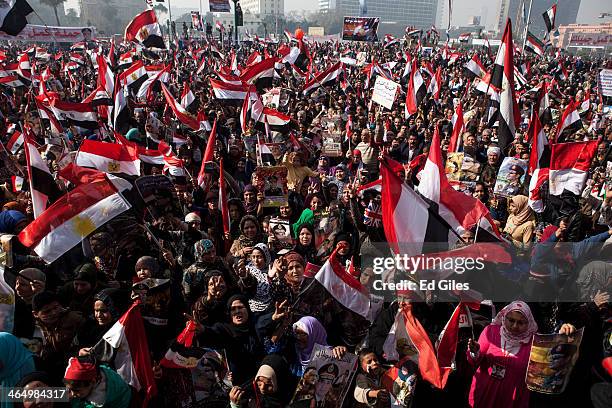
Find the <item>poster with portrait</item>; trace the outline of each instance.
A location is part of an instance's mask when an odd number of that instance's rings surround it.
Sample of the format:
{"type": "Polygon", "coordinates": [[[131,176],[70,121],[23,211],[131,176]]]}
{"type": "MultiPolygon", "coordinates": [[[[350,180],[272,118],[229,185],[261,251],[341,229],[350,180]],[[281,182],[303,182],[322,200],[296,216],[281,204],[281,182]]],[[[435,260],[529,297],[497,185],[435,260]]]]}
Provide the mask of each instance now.
{"type": "Polygon", "coordinates": [[[322,132],[323,143],[322,150],[322,154],[328,157],[340,157],[343,155],[342,148],[342,135],[339,133],[332,133],[325,131],[322,132]]]}
{"type": "Polygon", "coordinates": [[[317,256],[322,256],[329,255],[332,251],[335,238],[340,229],[339,218],[337,213],[331,212],[324,212],[319,217],[315,217],[314,230],[315,228],[315,246],[317,249],[317,256]]]}
{"type": "Polygon", "coordinates": [[[312,407],[313,405],[317,408],[339,408],[341,407],[357,367],[357,355],[350,353],[346,353],[341,360],[336,358],[332,355],[332,350],[324,346],[315,343],[310,359],[310,363],[299,382],[289,407],[312,407]]]}
{"type": "Polygon", "coordinates": [[[453,152],[447,154],[447,159],[445,168],[445,172],[447,176],[448,182],[459,182],[461,179],[462,171],[462,167],[464,159],[464,152],[453,152]]]}
{"type": "Polygon", "coordinates": [[[274,237],[278,241],[284,244],[292,244],[292,240],[290,227],[289,220],[288,220],[275,217],[270,219],[269,226],[270,236],[274,237]]]}
{"type": "Polygon", "coordinates": [[[347,41],[363,41],[374,42],[378,41],[377,32],[380,18],[374,17],[361,17],[347,16],[344,17],[343,26],[342,40],[347,41]]]}
{"type": "Polygon", "coordinates": [[[225,354],[212,349],[204,349],[204,355],[199,361],[196,367],[191,370],[195,399],[198,402],[205,402],[212,405],[216,402],[222,403],[227,401],[227,395],[232,386],[232,383],[229,377],[229,369],[225,354]]]}
{"type": "Polygon", "coordinates": [[[287,175],[287,167],[283,166],[273,166],[271,167],[258,167],[255,172],[256,174],[256,185],[259,191],[263,191],[264,195],[264,207],[279,207],[286,204],[288,200],[287,175]]]}
{"type": "Polygon", "coordinates": [[[527,161],[512,157],[505,157],[498,172],[496,183],[494,189],[494,194],[509,197],[519,194],[522,188],[528,165],[527,161]]]}
{"type": "Polygon", "coordinates": [[[461,167],[461,172],[460,181],[471,182],[475,182],[479,180],[481,169],[481,164],[475,159],[471,156],[467,155],[464,155],[461,167]]]}
{"type": "Polygon", "coordinates": [[[526,383],[529,390],[546,394],[559,394],[563,392],[569,380],[571,373],[579,354],[579,349],[583,334],[585,328],[582,328],[570,336],[559,334],[535,334],[532,341],[532,344],[526,377],[526,383]]]}

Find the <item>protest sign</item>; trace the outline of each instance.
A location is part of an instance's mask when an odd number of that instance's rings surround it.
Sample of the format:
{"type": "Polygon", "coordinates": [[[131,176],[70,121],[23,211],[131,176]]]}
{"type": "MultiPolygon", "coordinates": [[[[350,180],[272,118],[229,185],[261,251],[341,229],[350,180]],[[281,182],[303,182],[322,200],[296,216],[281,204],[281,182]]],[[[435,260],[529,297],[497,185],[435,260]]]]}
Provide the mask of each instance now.
{"type": "Polygon", "coordinates": [[[357,355],[350,353],[346,353],[342,359],[338,359],[333,356],[331,349],[321,345],[315,344],[310,358],[310,362],[299,382],[290,406],[302,406],[306,403],[310,406],[310,402],[314,400],[317,407],[332,408],[337,408],[341,407],[357,367],[357,355]]]}
{"type": "Polygon", "coordinates": [[[464,155],[463,160],[461,167],[461,175],[460,180],[462,181],[473,182],[478,181],[480,174],[481,168],[481,164],[475,159],[471,156],[467,155],[464,155]]]}
{"type": "Polygon", "coordinates": [[[601,90],[601,94],[604,96],[611,97],[612,95],[612,69],[602,69],[599,74],[599,78],[598,84],[601,90]]]}
{"type": "Polygon", "coordinates": [[[274,166],[272,167],[258,167],[255,172],[257,176],[255,184],[260,192],[263,191],[264,195],[264,207],[279,207],[286,204],[288,199],[287,176],[287,168],[283,166],[274,166]]]}
{"type": "Polygon", "coordinates": [[[380,19],[376,17],[355,17],[345,16],[343,23],[343,32],[342,39],[348,41],[366,41],[373,42],[378,41],[377,32],[380,19]]]}
{"type": "Polygon", "coordinates": [[[292,241],[290,230],[289,220],[281,219],[277,217],[272,217],[269,224],[270,235],[282,243],[291,243],[292,241]]]}
{"type": "Polygon", "coordinates": [[[174,214],[181,214],[181,209],[177,200],[174,185],[168,177],[163,175],[150,175],[140,177],[134,181],[138,192],[142,198],[147,208],[155,218],[161,217],[169,207],[174,214]]]}
{"type": "Polygon", "coordinates": [[[459,182],[461,179],[462,170],[462,166],[464,158],[464,153],[460,152],[453,152],[447,154],[447,159],[445,168],[445,172],[449,181],[452,182],[459,182]]]}
{"type": "Polygon", "coordinates": [[[277,109],[279,106],[280,102],[281,88],[272,88],[267,92],[262,95],[262,101],[263,105],[267,107],[271,107],[277,109]]]}
{"type": "Polygon", "coordinates": [[[504,196],[509,197],[519,194],[524,181],[528,163],[524,160],[511,157],[506,157],[503,161],[499,171],[493,193],[504,196]]]}
{"type": "Polygon", "coordinates": [[[323,132],[323,141],[322,154],[329,157],[342,157],[342,146],[341,141],[342,137],[340,133],[331,133],[323,132]]]}
{"type": "Polygon", "coordinates": [[[567,335],[557,334],[535,334],[533,338],[526,378],[526,383],[529,390],[547,394],[559,394],[563,392],[569,380],[571,372],[578,357],[580,344],[583,336],[584,328],[581,328],[571,336],[571,343],[567,335]]]}
{"type": "Polygon", "coordinates": [[[38,42],[52,42],[75,43],[85,41],[91,41],[96,39],[96,28],[92,26],[84,27],[66,27],[48,26],[28,24],[18,35],[12,36],[0,31],[0,40],[16,40],[38,42]]]}
{"type": "Polygon", "coordinates": [[[209,11],[214,13],[219,12],[230,12],[230,7],[229,0],[209,0],[209,11]]]}
{"type": "Polygon", "coordinates": [[[375,83],[372,97],[372,101],[377,103],[382,106],[390,110],[391,110],[394,102],[398,93],[398,89],[400,89],[400,85],[393,81],[387,79],[379,75],[376,79],[375,83]]]}

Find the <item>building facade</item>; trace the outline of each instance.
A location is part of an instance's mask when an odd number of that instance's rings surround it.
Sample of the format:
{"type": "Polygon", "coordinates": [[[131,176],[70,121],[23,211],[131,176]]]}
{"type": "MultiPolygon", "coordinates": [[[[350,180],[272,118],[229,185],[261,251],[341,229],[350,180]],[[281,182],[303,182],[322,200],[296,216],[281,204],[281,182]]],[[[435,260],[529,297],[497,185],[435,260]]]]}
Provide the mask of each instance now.
{"type": "Polygon", "coordinates": [[[241,0],[240,3],[243,12],[248,11],[254,15],[267,16],[269,15],[274,16],[284,16],[284,0],[241,0]]]}
{"type": "Polygon", "coordinates": [[[521,19],[523,4],[526,15],[528,13],[530,1],[532,1],[532,5],[529,29],[532,33],[540,38],[543,38],[546,28],[542,14],[554,4],[557,3],[557,14],[555,20],[556,27],[575,23],[580,6],[581,0],[501,0],[498,13],[497,30],[500,36],[503,32],[507,19],[511,18],[515,34],[523,32],[524,26],[520,20],[521,19]]]}
{"type": "Polygon", "coordinates": [[[612,49],[612,23],[605,23],[601,24],[574,24],[564,25],[559,27],[559,36],[556,43],[556,46],[563,49],[580,48],[590,48],[594,47],[606,50],[612,49]]]}
{"type": "MultiPolygon", "coordinates": [[[[428,29],[435,25],[438,12],[438,0],[366,0],[367,10],[366,17],[380,17],[380,23],[378,31],[380,37],[387,33],[399,36],[403,35],[407,26],[413,26],[419,28],[428,29]]],[[[341,16],[360,16],[359,4],[359,0],[319,0],[319,11],[326,12],[334,12],[341,16]]]]}

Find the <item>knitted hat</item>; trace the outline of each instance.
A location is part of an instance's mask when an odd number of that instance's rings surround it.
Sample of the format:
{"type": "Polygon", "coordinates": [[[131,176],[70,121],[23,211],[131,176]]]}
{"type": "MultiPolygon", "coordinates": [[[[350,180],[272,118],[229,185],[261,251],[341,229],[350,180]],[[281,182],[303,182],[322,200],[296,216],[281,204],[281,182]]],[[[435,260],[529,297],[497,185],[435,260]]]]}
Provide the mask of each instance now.
{"type": "Polygon", "coordinates": [[[291,252],[287,253],[284,257],[287,262],[287,266],[288,265],[292,262],[296,261],[302,265],[302,266],[306,265],[303,257],[298,253],[294,251],[291,252]]]}
{"type": "Polygon", "coordinates": [[[93,381],[96,377],[97,373],[97,369],[95,363],[91,362],[82,361],[72,356],[69,360],[64,377],[64,379],[68,380],[79,381],[93,381]]]}

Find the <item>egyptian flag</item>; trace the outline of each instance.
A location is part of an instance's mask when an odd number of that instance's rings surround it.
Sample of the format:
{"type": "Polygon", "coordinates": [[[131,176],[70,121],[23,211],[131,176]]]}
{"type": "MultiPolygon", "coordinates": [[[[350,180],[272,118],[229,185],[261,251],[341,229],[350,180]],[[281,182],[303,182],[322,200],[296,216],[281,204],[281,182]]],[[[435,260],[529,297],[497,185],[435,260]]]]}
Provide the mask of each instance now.
{"type": "Polygon", "coordinates": [[[255,121],[256,125],[262,119],[264,107],[260,97],[254,90],[253,92],[249,92],[243,103],[241,111],[240,119],[242,132],[247,132],[248,128],[248,123],[251,119],[255,121]]]}
{"type": "Polygon", "coordinates": [[[260,91],[272,87],[275,71],[275,65],[278,60],[278,57],[273,57],[264,60],[256,64],[246,68],[241,74],[240,79],[244,82],[250,84],[254,84],[259,92],[260,91]]]}
{"type": "Polygon", "coordinates": [[[548,32],[551,32],[555,27],[555,23],[557,4],[553,4],[550,8],[543,13],[543,18],[548,32]]]}
{"type": "Polygon", "coordinates": [[[99,126],[96,113],[91,103],[79,103],[62,101],[54,98],[50,102],[50,109],[60,121],[67,121],[76,126],[87,129],[97,129],[99,126]]]}
{"type": "Polygon", "coordinates": [[[424,242],[448,242],[450,227],[437,216],[437,209],[431,207],[425,199],[400,179],[392,168],[388,158],[381,164],[382,216],[385,235],[394,254],[404,254],[411,256],[424,253],[424,242]]]}
{"type": "Polygon", "coordinates": [[[130,204],[122,198],[114,185],[105,180],[81,185],[68,192],[49,207],[17,236],[22,244],[31,249],[47,263],[52,263],[79,243],[104,224],[130,208],[130,204]]]}
{"type": "Polygon", "coordinates": [[[8,142],[6,144],[6,149],[14,155],[20,150],[24,143],[24,136],[22,132],[18,130],[15,124],[12,124],[7,130],[7,135],[10,135],[8,142]]]}
{"type": "Polygon", "coordinates": [[[225,60],[225,56],[213,43],[209,44],[209,52],[212,57],[222,61],[225,60]]]}
{"type": "Polygon", "coordinates": [[[23,191],[24,183],[25,179],[22,177],[14,175],[12,175],[11,178],[12,191],[16,193],[23,191]]]}
{"type": "Polygon", "coordinates": [[[255,65],[263,60],[263,58],[259,52],[255,51],[250,54],[248,58],[247,57],[246,66],[249,67],[255,65]]]}
{"type": "Polygon", "coordinates": [[[9,76],[4,76],[0,77],[0,85],[2,85],[8,87],[15,88],[20,87],[25,85],[17,75],[7,75],[9,76]]]}
{"type": "Polygon", "coordinates": [[[404,111],[406,120],[411,116],[417,113],[419,106],[426,94],[426,85],[424,80],[421,75],[420,71],[417,67],[416,57],[412,62],[413,65],[406,93],[406,98],[404,111]]]}
{"type": "Polygon", "coordinates": [[[499,146],[503,151],[509,143],[513,142],[515,138],[516,128],[520,121],[520,114],[516,100],[515,94],[513,53],[514,49],[512,37],[512,29],[511,20],[508,18],[502,39],[495,62],[492,74],[491,83],[496,88],[500,90],[499,99],[499,103],[492,98],[490,103],[493,107],[498,109],[497,115],[497,119],[499,123],[498,136],[498,142],[499,146]]]}
{"type": "Polygon", "coordinates": [[[90,104],[95,107],[106,106],[113,106],[113,101],[105,88],[100,84],[94,91],[84,99],[83,99],[82,103],[86,104],[90,104]]]}
{"type": "Polygon", "coordinates": [[[474,54],[470,60],[466,63],[465,67],[467,71],[475,77],[484,78],[487,72],[484,66],[480,60],[477,54],[474,54]]]}
{"type": "Polygon", "coordinates": [[[130,112],[127,103],[125,94],[126,92],[125,87],[120,87],[115,94],[113,110],[113,127],[114,131],[121,134],[125,134],[130,128],[130,112]]]}
{"type": "Polygon", "coordinates": [[[0,3],[0,31],[12,36],[17,36],[24,28],[28,24],[26,17],[28,15],[34,11],[26,0],[7,0],[0,3]]]}
{"type": "Polygon", "coordinates": [[[187,111],[172,95],[163,82],[160,82],[164,96],[168,105],[174,113],[178,120],[183,124],[189,127],[194,131],[198,131],[201,126],[200,120],[199,122],[196,117],[187,111]]]}
{"type": "Polygon", "coordinates": [[[140,160],[136,151],[128,146],[117,143],[111,143],[89,140],[85,140],[81,145],[76,157],[75,163],[79,166],[93,168],[108,173],[122,173],[128,175],[140,176],[140,160]]]}
{"type": "Polygon", "coordinates": [[[598,141],[594,141],[563,143],[556,143],[552,145],[549,178],[549,192],[551,195],[558,196],[562,194],[564,190],[569,191],[576,195],[580,195],[584,188],[592,160],[596,152],[598,141]]]}
{"type": "Polygon", "coordinates": [[[196,101],[196,100],[195,96],[191,90],[188,82],[184,84],[183,90],[181,96],[181,105],[185,107],[185,109],[189,109],[189,106],[196,101]]]}
{"type": "Polygon", "coordinates": [[[343,76],[344,68],[343,64],[341,62],[337,62],[326,70],[319,73],[311,78],[306,80],[303,89],[303,94],[308,95],[315,91],[317,88],[322,87],[332,86],[340,82],[343,76]]]}
{"type": "Polygon", "coordinates": [[[29,57],[27,53],[24,53],[19,56],[17,68],[17,73],[22,80],[26,85],[30,85],[32,78],[32,69],[29,57]]]}
{"type": "Polygon", "coordinates": [[[540,87],[538,95],[538,101],[537,108],[539,117],[542,124],[553,123],[552,114],[550,104],[550,97],[549,93],[550,85],[543,81],[540,87]]]}
{"type": "MultiPolygon", "coordinates": [[[[457,349],[460,328],[462,320],[468,320],[461,317],[470,313],[464,303],[459,303],[439,336],[437,351],[433,345],[426,330],[412,312],[412,303],[398,311],[393,324],[383,346],[387,358],[393,360],[398,358],[396,347],[398,340],[402,339],[414,348],[417,352],[405,358],[411,360],[417,365],[422,378],[438,389],[444,389],[451,372],[457,349]]],[[[392,391],[394,382],[401,370],[401,365],[407,360],[403,360],[383,374],[382,382],[386,389],[392,391]]]]}
{"type": "MultiPolygon", "coordinates": [[[[456,190],[448,182],[445,172],[445,166],[442,156],[439,132],[436,127],[433,137],[430,152],[421,175],[421,179],[418,188],[418,192],[437,206],[439,216],[460,235],[465,231],[477,225],[492,232],[497,236],[501,236],[486,206],[479,200],[456,190]]],[[[448,241],[450,245],[457,241],[457,237],[453,234],[448,234],[448,241]]]]}
{"type": "Polygon", "coordinates": [[[307,44],[302,40],[304,39],[299,39],[298,42],[298,48],[297,46],[299,52],[296,57],[292,65],[294,65],[298,69],[303,72],[307,72],[311,61],[310,53],[307,44]]]}
{"type": "Polygon", "coordinates": [[[386,34],[384,37],[383,42],[384,43],[383,47],[386,48],[387,48],[395,44],[399,44],[399,40],[397,38],[390,34],[386,34]]]}
{"type": "Polygon", "coordinates": [[[193,343],[196,333],[196,324],[194,321],[188,320],[185,328],[177,337],[161,360],[160,365],[165,368],[184,369],[195,369],[205,353],[203,348],[197,347],[193,347],[193,343]]]}
{"type": "Polygon", "coordinates": [[[149,103],[153,101],[153,92],[159,92],[159,88],[157,87],[157,83],[167,83],[170,79],[170,73],[172,66],[169,64],[161,70],[153,74],[149,70],[149,77],[142,85],[136,95],[137,99],[145,100],[149,103]]]}
{"type": "Polygon", "coordinates": [[[186,176],[185,164],[183,160],[179,158],[171,151],[167,151],[163,156],[164,166],[162,172],[164,174],[169,174],[173,176],[186,176]]]}
{"type": "Polygon", "coordinates": [[[38,218],[42,214],[49,204],[55,201],[62,195],[47,165],[41,156],[35,144],[29,137],[25,137],[24,145],[25,149],[30,189],[34,218],[38,218]]]}
{"type": "Polygon", "coordinates": [[[114,95],[115,76],[111,69],[108,65],[106,59],[102,55],[98,54],[96,57],[98,68],[98,85],[103,87],[106,91],[110,98],[114,95]]]}
{"type": "Polygon", "coordinates": [[[455,109],[452,119],[453,128],[451,136],[450,143],[448,148],[448,152],[458,152],[462,145],[462,137],[465,127],[463,116],[462,106],[462,102],[460,100],[455,109]]]}
{"type": "Polygon", "coordinates": [[[238,85],[216,80],[212,78],[209,78],[214,97],[224,103],[238,105],[242,105],[250,90],[255,89],[252,85],[244,84],[238,85]]]}
{"type": "Polygon", "coordinates": [[[516,66],[514,68],[514,74],[515,84],[516,90],[520,90],[526,87],[528,83],[527,79],[526,79],[516,66]]]}
{"type": "Polygon", "coordinates": [[[157,394],[157,388],[153,372],[150,353],[142,315],[140,300],[136,300],[128,310],[103,336],[101,341],[93,348],[97,348],[102,342],[106,342],[115,350],[113,364],[117,372],[125,382],[138,391],[144,391],[145,397],[142,406],[147,406],[151,398],[157,394]]]}
{"type": "Polygon", "coordinates": [[[143,62],[139,60],[134,63],[125,71],[119,75],[119,82],[123,85],[127,86],[130,91],[134,94],[138,92],[138,91],[142,85],[149,77],[148,73],[145,67],[143,62]]]}
{"type": "Polygon", "coordinates": [[[85,56],[82,55],[77,53],[71,53],[70,56],[70,61],[74,62],[77,64],[82,66],[85,65],[85,56]]]}
{"type": "Polygon", "coordinates": [[[436,102],[439,102],[442,83],[441,74],[441,66],[438,66],[435,74],[432,78],[428,87],[427,93],[432,95],[432,99],[436,102]]]}
{"type": "Polygon", "coordinates": [[[535,212],[540,213],[544,211],[544,205],[543,198],[540,194],[541,186],[548,180],[550,163],[550,148],[547,137],[542,127],[537,110],[533,110],[528,135],[530,145],[534,147],[531,150],[528,171],[531,177],[529,187],[529,205],[535,212]]]}
{"type": "Polygon", "coordinates": [[[572,98],[564,111],[557,127],[556,136],[555,140],[557,143],[565,141],[569,136],[573,136],[573,134],[583,128],[583,124],[578,111],[578,104],[572,98]]]}
{"type": "Polygon", "coordinates": [[[563,62],[564,61],[559,61],[557,57],[558,66],[556,70],[554,72],[555,77],[559,79],[559,81],[566,81],[568,78],[568,72],[563,62]]]}
{"type": "Polygon", "coordinates": [[[129,51],[125,53],[120,55],[117,67],[118,70],[122,70],[129,67],[133,64],[133,57],[134,51],[129,51]]]}
{"type": "Polygon", "coordinates": [[[203,156],[200,170],[197,177],[197,182],[200,187],[205,188],[210,180],[206,171],[206,163],[211,162],[213,158],[214,149],[216,144],[216,132],[217,122],[215,118],[215,120],[210,133],[207,142],[205,151],[203,156]]]}
{"type": "Polygon", "coordinates": [[[134,41],[139,43],[148,48],[158,48],[162,49],[166,48],[163,39],[162,33],[154,10],[148,10],[136,16],[126,27],[124,36],[126,41],[134,41]]]}
{"type": "MultiPolygon", "coordinates": [[[[292,122],[289,116],[274,109],[265,107],[263,109],[263,114],[265,122],[268,126],[269,130],[285,134],[289,132],[293,126],[292,127],[292,122]]],[[[262,125],[262,121],[258,121],[255,126],[262,125]]]]}
{"type": "Polygon", "coordinates": [[[525,49],[539,56],[543,56],[545,52],[545,47],[543,42],[533,34],[528,30],[525,45],[525,49]]]}

